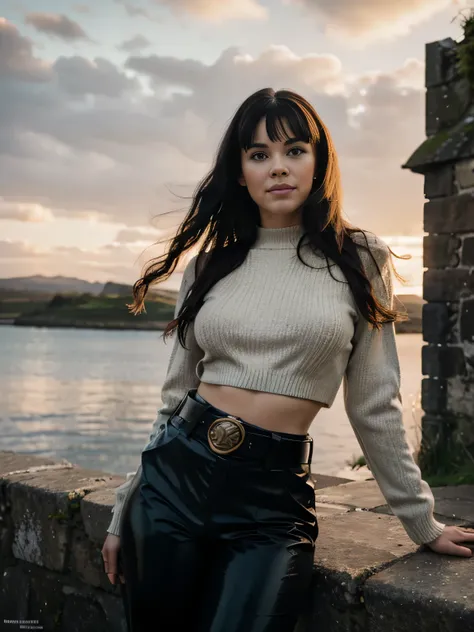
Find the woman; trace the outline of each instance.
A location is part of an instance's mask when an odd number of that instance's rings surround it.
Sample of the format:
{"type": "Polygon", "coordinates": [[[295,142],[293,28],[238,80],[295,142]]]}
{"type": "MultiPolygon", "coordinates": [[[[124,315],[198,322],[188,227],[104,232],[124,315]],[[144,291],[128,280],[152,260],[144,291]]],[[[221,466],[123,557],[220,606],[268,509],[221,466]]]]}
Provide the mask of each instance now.
{"type": "Polygon", "coordinates": [[[164,257],[149,266],[134,288],[133,314],[141,313],[149,284],[167,279],[183,254],[201,241],[201,251],[186,265],[173,319],[164,336],[178,330],[162,392],[162,404],[135,476],[117,490],[117,498],[103,551],[105,570],[111,579],[120,574],[129,631],[151,630],[149,618],[164,629],[222,632],[285,632],[293,630],[307,600],[318,528],[311,470],[312,441],[307,431],[321,408],[331,406],[342,381],[347,414],[370,467],[387,501],[415,543],[426,543],[441,554],[470,555],[470,550],[453,544],[474,537],[462,529],[446,526],[433,518],[434,498],[407,446],[403,424],[394,322],[405,318],[394,311],[389,249],[381,239],[350,226],[342,217],[340,179],[336,155],[327,129],[309,103],[294,92],[263,89],[250,96],[238,109],[221,143],[212,172],[200,183],[188,214],[164,257]]]}

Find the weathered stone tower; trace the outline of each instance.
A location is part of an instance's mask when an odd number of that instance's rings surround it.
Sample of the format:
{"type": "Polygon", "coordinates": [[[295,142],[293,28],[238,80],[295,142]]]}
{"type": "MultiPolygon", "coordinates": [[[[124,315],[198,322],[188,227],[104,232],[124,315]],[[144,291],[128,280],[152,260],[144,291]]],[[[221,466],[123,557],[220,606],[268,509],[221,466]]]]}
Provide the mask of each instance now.
{"type": "Polygon", "coordinates": [[[466,50],[467,37],[458,43],[451,39],[426,44],[426,140],[414,153],[403,167],[425,176],[424,232],[424,263],[423,297],[427,302],[423,307],[423,339],[426,344],[422,349],[422,410],[422,436],[419,463],[428,481],[474,482],[474,98],[474,83],[466,69],[466,57],[460,66],[459,54],[466,50]]]}

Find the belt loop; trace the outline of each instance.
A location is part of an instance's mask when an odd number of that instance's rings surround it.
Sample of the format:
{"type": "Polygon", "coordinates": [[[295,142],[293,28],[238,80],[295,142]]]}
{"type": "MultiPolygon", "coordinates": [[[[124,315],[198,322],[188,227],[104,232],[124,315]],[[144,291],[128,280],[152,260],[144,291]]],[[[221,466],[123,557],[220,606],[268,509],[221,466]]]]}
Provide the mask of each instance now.
{"type": "Polygon", "coordinates": [[[310,437],[310,452],[308,462],[309,466],[311,467],[313,452],[314,442],[312,437],[310,437]]]}

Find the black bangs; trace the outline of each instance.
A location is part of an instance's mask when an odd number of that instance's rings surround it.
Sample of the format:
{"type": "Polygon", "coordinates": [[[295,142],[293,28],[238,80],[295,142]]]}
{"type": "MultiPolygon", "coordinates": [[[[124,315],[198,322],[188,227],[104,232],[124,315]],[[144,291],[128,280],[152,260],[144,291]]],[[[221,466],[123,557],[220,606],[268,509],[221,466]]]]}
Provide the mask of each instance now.
{"type": "Polygon", "coordinates": [[[269,137],[272,142],[284,141],[289,137],[287,131],[291,133],[291,137],[303,142],[316,144],[320,136],[318,128],[312,117],[302,109],[300,105],[289,99],[278,97],[265,97],[253,103],[242,116],[238,130],[238,142],[241,149],[247,150],[254,141],[257,127],[262,118],[266,118],[266,130],[269,137]]]}

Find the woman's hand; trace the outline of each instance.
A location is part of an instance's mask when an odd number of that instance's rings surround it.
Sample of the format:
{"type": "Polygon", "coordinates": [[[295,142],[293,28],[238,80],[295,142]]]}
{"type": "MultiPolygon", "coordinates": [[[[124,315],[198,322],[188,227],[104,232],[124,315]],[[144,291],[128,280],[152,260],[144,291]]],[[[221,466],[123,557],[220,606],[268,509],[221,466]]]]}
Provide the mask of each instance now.
{"type": "Polygon", "coordinates": [[[474,529],[469,529],[452,526],[446,526],[444,530],[440,536],[431,542],[425,545],[437,553],[465,557],[472,557],[473,553],[470,548],[463,546],[458,546],[457,543],[464,542],[471,542],[474,546],[474,529]]]}
{"type": "Polygon", "coordinates": [[[121,573],[119,576],[118,559],[120,547],[120,537],[109,533],[106,538],[101,552],[104,562],[105,571],[108,576],[110,582],[115,585],[117,575],[120,579],[121,583],[125,583],[124,577],[121,573]]]}

